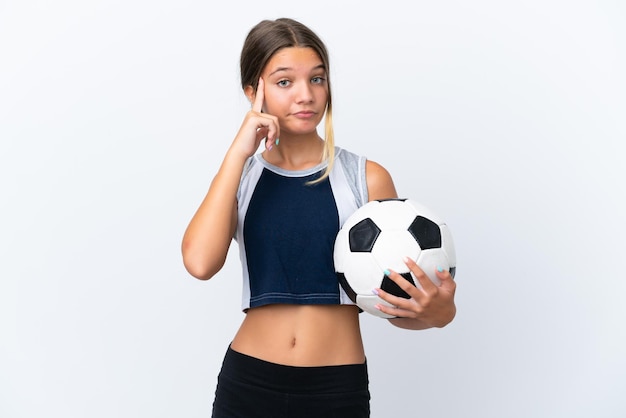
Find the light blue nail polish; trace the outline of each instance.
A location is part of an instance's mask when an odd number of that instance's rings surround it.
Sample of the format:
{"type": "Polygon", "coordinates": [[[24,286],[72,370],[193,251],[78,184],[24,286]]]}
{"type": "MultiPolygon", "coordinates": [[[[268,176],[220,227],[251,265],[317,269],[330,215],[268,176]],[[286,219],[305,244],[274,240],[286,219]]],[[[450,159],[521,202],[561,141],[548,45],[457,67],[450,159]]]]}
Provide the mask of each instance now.
{"type": "Polygon", "coordinates": [[[278,147],[280,141],[278,137],[277,139],[276,137],[275,143],[278,147]]]}
{"type": "Polygon", "coordinates": [[[438,272],[442,273],[444,270],[441,266],[438,266],[437,269],[438,272]]]}
{"type": "Polygon", "coordinates": [[[384,275],[388,276],[390,275],[390,271],[387,269],[385,269],[383,273],[384,273],[384,275]]]}

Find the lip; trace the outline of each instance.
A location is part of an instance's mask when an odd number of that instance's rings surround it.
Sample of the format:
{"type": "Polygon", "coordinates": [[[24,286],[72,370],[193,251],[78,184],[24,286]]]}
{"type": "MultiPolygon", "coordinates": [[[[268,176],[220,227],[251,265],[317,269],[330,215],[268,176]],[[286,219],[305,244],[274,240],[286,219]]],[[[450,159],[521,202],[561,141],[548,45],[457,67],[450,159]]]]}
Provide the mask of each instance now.
{"type": "Polygon", "coordinates": [[[315,116],[317,112],[304,110],[302,111],[301,111],[293,113],[294,116],[298,118],[305,119],[309,119],[315,116]]]}

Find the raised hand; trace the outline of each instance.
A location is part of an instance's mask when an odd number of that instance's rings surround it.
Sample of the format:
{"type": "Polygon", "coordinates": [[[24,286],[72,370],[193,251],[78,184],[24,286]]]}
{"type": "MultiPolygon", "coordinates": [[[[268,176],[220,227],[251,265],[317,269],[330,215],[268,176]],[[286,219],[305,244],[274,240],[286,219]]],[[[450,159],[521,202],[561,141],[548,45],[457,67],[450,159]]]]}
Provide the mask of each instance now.
{"type": "Polygon", "coordinates": [[[251,109],[246,115],[233,143],[233,147],[241,151],[246,158],[254,154],[258,148],[261,140],[265,139],[265,146],[267,150],[271,150],[279,136],[280,130],[278,118],[262,111],[264,102],[264,80],[260,78],[251,109]]]}

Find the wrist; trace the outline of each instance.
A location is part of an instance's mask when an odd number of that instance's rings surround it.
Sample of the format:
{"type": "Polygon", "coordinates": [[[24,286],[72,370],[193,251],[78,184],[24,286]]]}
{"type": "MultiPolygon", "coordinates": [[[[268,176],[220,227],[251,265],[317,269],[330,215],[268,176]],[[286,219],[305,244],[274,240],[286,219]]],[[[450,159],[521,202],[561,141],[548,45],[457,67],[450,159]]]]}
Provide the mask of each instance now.
{"type": "Polygon", "coordinates": [[[226,152],[223,161],[223,165],[227,164],[229,165],[233,164],[235,165],[239,165],[243,166],[248,159],[253,155],[248,152],[237,147],[236,144],[232,144],[226,152]]]}

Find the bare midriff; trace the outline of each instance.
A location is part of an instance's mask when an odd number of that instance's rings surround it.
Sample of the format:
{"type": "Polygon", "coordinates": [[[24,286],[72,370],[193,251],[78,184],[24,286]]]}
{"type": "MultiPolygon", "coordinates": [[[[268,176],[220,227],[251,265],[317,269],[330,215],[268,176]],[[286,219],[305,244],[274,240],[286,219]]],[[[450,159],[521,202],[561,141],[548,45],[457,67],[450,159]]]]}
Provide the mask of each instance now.
{"type": "Polygon", "coordinates": [[[348,305],[296,305],[276,304],[250,309],[231,344],[232,350],[273,363],[295,366],[320,366],[354,364],[361,364],[366,361],[360,332],[358,308],[348,305]]]}

